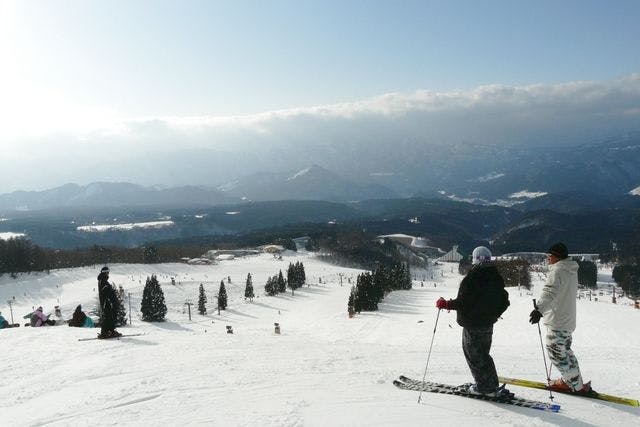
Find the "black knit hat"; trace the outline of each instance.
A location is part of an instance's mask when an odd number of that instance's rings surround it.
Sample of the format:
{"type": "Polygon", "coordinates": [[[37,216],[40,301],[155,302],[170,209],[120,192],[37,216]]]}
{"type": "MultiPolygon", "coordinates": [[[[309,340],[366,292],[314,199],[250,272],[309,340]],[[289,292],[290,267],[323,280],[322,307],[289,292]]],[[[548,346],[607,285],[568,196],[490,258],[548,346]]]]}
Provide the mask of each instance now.
{"type": "Polygon", "coordinates": [[[561,243],[555,243],[555,244],[551,246],[547,252],[549,254],[554,255],[561,259],[564,259],[568,257],[568,250],[565,244],[561,243]]]}
{"type": "Polygon", "coordinates": [[[110,267],[105,266],[101,269],[101,273],[108,273],[110,271],[109,268],[110,267]]]}

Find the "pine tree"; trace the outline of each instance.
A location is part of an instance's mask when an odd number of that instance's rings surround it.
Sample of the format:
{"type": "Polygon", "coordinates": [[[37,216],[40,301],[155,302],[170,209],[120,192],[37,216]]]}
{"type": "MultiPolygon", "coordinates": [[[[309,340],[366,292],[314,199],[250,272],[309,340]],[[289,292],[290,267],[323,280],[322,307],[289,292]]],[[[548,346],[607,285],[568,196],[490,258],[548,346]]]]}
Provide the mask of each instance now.
{"type": "Polygon", "coordinates": [[[348,301],[348,311],[349,317],[353,317],[355,313],[355,307],[356,291],[355,286],[352,286],[351,289],[348,301]]]}
{"type": "Polygon", "coordinates": [[[404,263],[403,266],[403,272],[402,289],[407,290],[413,289],[412,288],[412,283],[410,267],[408,263],[404,263]]]}
{"type": "Polygon", "coordinates": [[[153,275],[149,278],[148,276],[143,292],[143,296],[141,306],[142,320],[147,321],[163,321],[167,312],[167,308],[165,302],[164,295],[159,283],[155,275],[153,275]]]}
{"type": "Polygon", "coordinates": [[[245,299],[247,298],[251,301],[253,300],[254,296],[254,291],[252,283],[252,277],[250,273],[248,273],[246,281],[245,294],[245,299]]]}
{"type": "Polygon", "coordinates": [[[224,283],[224,281],[225,280],[221,281],[219,290],[218,295],[218,309],[221,310],[225,310],[227,306],[227,295],[224,283]]]}
{"type": "MultiPolygon", "coordinates": [[[[296,289],[297,281],[294,275],[290,276],[290,270],[292,270],[290,267],[287,272],[288,277],[290,277],[287,281],[287,286],[291,289],[292,295],[293,297],[294,295],[294,290],[296,289]]],[[[291,263],[290,266],[291,268],[291,263]]]]}
{"type": "Polygon", "coordinates": [[[267,295],[272,296],[276,295],[277,294],[276,283],[277,277],[269,277],[265,285],[265,291],[267,295]]]}
{"type": "Polygon", "coordinates": [[[300,288],[302,286],[306,283],[306,275],[303,263],[301,262],[299,262],[299,284],[300,288]]]}
{"type": "Polygon", "coordinates": [[[286,281],[285,281],[281,270],[280,269],[276,282],[276,286],[278,293],[281,293],[286,292],[287,285],[286,281]]]}
{"type": "Polygon", "coordinates": [[[206,305],[207,301],[207,297],[206,297],[204,289],[203,284],[200,284],[199,290],[198,309],[199,314],[204,315],[208,314],[207,313],[206,305]]]}
{"type": "Polygon", "coordinates": [[[287,281],[288,285],[292,290],[295,289],[296,280],[295,275],[295,271],[293,263],[289,263],[289,265],[287,269],[287,281]]]}
{"type": "Polygon", "coordinates": [[[117,291],[114,286],[114,292],[116,296],[118,306],[115,309],[116,316],[115,317],[115,327],[123,326],[127,324],[127,315],[126,308],[124,302],[124,290],[121,285],[117,291]]]}

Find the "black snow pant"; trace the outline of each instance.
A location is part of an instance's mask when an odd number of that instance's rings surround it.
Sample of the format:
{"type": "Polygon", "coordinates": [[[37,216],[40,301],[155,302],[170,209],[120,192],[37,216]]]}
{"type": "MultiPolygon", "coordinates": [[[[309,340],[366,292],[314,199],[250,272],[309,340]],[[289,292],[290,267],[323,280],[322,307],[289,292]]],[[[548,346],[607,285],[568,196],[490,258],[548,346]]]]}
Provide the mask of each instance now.
{"type": "Polygon", "coordinates": [[[464,353],[466,360],[476,384],[477,390],[482,393],[490,393],[496,390],[498,386],[498,378],[494,362],[489,353],[491,348],[492,340],[493,326],[488,327],[474,328],[464,327],[462,344],[464,353]]]}
{"type": "Polygon", "coordinates": [[[108,302],[103,305],[102,309],[101,324],[101,335],[109,331],[113,331],[115,328],[115,313],[113,308],[111,304],[108,302]]]}

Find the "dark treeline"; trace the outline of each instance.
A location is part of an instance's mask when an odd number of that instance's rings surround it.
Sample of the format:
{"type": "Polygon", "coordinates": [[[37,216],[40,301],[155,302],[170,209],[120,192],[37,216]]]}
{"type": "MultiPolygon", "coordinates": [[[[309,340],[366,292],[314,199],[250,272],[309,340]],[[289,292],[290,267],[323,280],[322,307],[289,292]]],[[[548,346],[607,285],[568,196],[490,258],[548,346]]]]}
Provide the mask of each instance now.
{"type": "Polygon", "coordinates": [[[316,250],[320,252],[320,257],[326,261],[339,265],[370,270],[374,270],[380,266],[390,267],[400,263],[405,260],[394,242],[385,239],[381,242],[374,236],[362,231],[342,230],[330,233],[321,235],[312,235],[307,244],[307,250],[316,250]]]}
{"type": "Polygon", "coordinates": [[[613,278],[616,282],[630,298],[636,299],[640,299],[640,242],[635,236],[629,241],[623,241],[618,243],[612,247],[611,251],[601,256],[601,260],[617,263],[613,270],[613,278]]]}
{"type": "Polygon", "coordinates": [[[184,246],[147,246],[132,248],[94,246],[87,248],[68,250],[58,250],[41,248],[25,239],[11,239],[6,241],[0,239],[0,274],[14,274],[23,272],[44,271],[61,268],[66,268],[115,263],[158,263],[179,261],[184,257],[192,258],[198,257],[205,251],[202,247],[184,246]]]}
{"type": "Polygon", "coordinates": [[[578,282],[581,286],[594,289],[597,288],[597,267],[595,263],[591,261],[582,261],[578,260],[577,262],[579,267],[577,272],[578,276],[578,282]]]}
{"type": "Polygon", "coordinates": [[[361,311],[378,311],[378,305],[387,294],[395,290],[408,290],[412,288],[411,275],[409,266],[405,263],[401,263],[389,267],[381,266],[377,268],[372,272],[366,272],[358,275],[356,284],[352,287],[348,301],[348,311],[350,316],[361,311]]]}
{"type": "Polygon", "coordinates": [[[625,265],[619,265],[614,267],[612,276],[616,283],[622,288],[626,295],[633,299],[640,299],[640,264],[631,265],[627,264],[625,265]]]}
{"type": "MultiPolygon", "coordinates": [[[[505,287],[514,287],[521,286],[527,289],[531,289],[530,264],[526,260],[520,259],[512,259],[508,260],[498,260],[494,261],[494,264],[500,273],[505,283],[505,287]]],[[[471,263],[468,259],[464,258],[459,263],[459,274],[466,275],[472,267],[471,263]]]]}

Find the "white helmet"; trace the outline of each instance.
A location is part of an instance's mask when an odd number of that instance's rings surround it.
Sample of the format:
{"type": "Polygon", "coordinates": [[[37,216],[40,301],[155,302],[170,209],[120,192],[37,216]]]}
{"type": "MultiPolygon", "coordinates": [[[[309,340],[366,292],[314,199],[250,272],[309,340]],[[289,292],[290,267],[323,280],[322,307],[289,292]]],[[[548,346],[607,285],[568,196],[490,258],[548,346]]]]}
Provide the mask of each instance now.
{"type": "Polygon", "coordinates": [[[491,253],[489,249],[483,246],[479,246],[474,249],[472,255],[472,264],[476,265],[484,262],[488,262],[491,261],[492,254],[491,253]]]}

